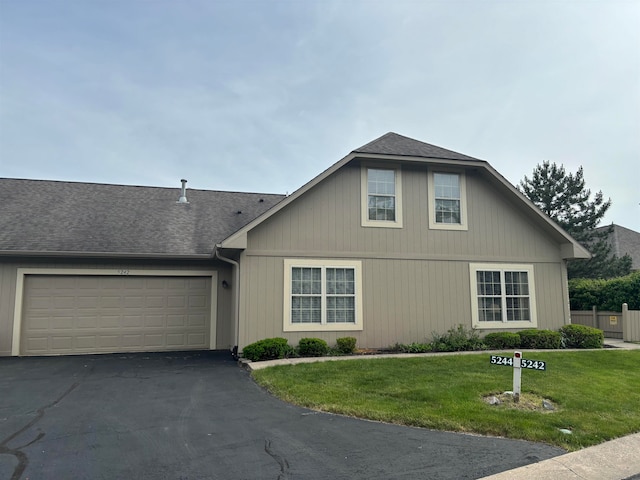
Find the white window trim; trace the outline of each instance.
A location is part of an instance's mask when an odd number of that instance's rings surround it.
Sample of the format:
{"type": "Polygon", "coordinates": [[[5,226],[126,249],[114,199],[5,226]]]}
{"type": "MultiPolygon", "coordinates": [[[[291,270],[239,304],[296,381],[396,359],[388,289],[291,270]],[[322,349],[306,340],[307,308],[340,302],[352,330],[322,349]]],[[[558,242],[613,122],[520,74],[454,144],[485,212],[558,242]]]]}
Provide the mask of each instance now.
{"type": "MultiPolygon", "coordinates": [[[[362,261],[338,260],[294,259],[284,259],[284,295],[283,332],[326,331],[363,331],[362,301],[362,261]],[[292,323],[291,320],[291,273],[293,267],[322,267],[329,268],[333,267],[342,268],[346,267],[354,269],[355,277],[355,323],[325,323],[325,311],[322,312],[322,319],[323,323],[318,324],[304,323],[292,323]]],[[[323,293],[327,285],[322,285],[323,293]]]]}
{"type": "Polygon", "coordinates": [[[403,228],[402,201],[402,178],[400,166],[393,166],[370,163],[366,163],[361,166],[361,226],[366,227],[399,228],[403,228]],[[368,168],[384,170],[393,170],[395,174],[395,195],[396,217],[395,221],[381,220],[370,220],[368,213],[368,168]]]}
{"type": "Polygon", "coordinates": [[[512,329],[537,328],[538,323],[537,320],[534,270],[534,266],[530,264],[506,264],[484,263],[470,263],[470,286],[471,296],[472,324],[475,329],[512,329]],[[503,321],[480,321],[478,311],[478,296],[477,271],[500,271],[502,279],[505,271],[527,272],[528,276],[531,321],[507,321],[506,316],[506,294],[502,293],[502,301],[503,321]]]}
{"type": "Polygon", "coordinates": [[[468,230],[467,215],[466,177],[464,171],[444,169],[430,169],[427,176],[428,178],[429,206],[428,210],[429,214],[429,228],[439,230],[460,230],[464,231],[468,230]],[[460,224],[440,223],[436,223],[436,215],[435,211],[436,207],[434,173],[457,174],[460,180],[460,224]]]}

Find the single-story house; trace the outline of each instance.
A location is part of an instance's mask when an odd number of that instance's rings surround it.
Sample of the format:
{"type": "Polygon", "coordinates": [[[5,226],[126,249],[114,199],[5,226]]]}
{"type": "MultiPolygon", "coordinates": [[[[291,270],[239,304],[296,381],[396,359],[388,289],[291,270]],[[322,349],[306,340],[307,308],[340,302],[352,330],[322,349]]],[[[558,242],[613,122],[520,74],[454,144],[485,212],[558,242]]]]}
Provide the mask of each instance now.
{"type": "Polygon", "coordinates": [[[353,151],[289,196],[186,189],[185,181],[176,189],[38,180],[0,179],[0,355],[45,355],[197,349],[238,349],[259,339],[280,336],[295,344],[301,337],[320,337],[331,343],[341,336],[355,336],[360,347],[380,347],[423,340],[461,324],[487,331],[558,327],[570,322],[566,260],[590,257],[586,250],[531,203],[485,161],[395,134],[389,133],[353,151]]]}

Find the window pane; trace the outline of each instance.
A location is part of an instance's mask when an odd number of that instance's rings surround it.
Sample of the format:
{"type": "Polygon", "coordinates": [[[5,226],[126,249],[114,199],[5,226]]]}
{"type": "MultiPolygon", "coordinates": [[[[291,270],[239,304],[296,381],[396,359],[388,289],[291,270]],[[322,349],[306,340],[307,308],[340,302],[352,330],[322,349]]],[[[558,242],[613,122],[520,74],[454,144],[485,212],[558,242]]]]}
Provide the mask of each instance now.
{"type": "Polygon", "coordinates": [[[355,300],[355,267],[291,267],[291,309],[290,314],[291,324],[356,323],[355,300]],[[322,312],[325,305],[327,312],[322,312]]]}
{"type": "Polygon", "coordinates": [[[502,321],[502,313],[501,300],[498,298],[478,298],[478,305],[479,321],[502,321]]]}
{"type": "Polygon", "coordinates": [[[529,293],[528,272],[516,271],[476,271],[479,321],[531,321],[531,309],[529,293]],[[503,304],[507,313],[502,316],[503,304]],[[504,285],[504,291],[501,284],[501,281],[504,285]]]}
{"type": "Polygon", "coordinates": [[[368,190],[369,194],[376,194],[395,195],[395,170],[368,169],[368,190]]]}
{"type": "Polygon", "coordinates": [[[292,297],[291,318],[292,323],[321,323],[321,297],[296,297],[292,297]]]}
{"type": "Polygon", "coordinates": [[[376,196],[370,195],[368,198],[368,202],[369,220],[380,220],[395,221],[395,197],[389,196],[376,196]]]}
{"type": "Polygon", "coordinates": [[[440,173],[433,173],[434,183],[434,187],[436,223],[458,224],[461,222],[460,203],[460,178],[458,174],[440,173]]]}
{"type": "Polygon", "coordinates": [[[310,268],[294,267],[292,270],[292,281],[291,288],[292,294],[321,294],[321,268],[310,268]]]}
{"type": "Polygon", "coordinates": [[[528,280],[528,272],[505,272],[505,286],[507,295],[529,295],[528,280]]]}
{"type": "Polygon", "coordinates": [[[355,280],[354,269],[350,268],[327,268],[326,272],[327,278],[327,295],[342,294],[342,295],[355,293],[355,280]]]}
{"type": "Polygon", "coordinates": [[[327,297],[327,323],[355,323],[355,297],[327,297]]]}
{"type": "Polygon", "coordinates": [[[529,304],[529,298],[509,298],[509,296],[506,300],[507,304],[507,321],[529,321],[531,320],[529,304]]]}
{"type": "Polygon", "coordinates": [[[436,197],[436,223],[460,223],[460,200],[451,200],[437,199],[436,197]]]}
{"type": "Polygon", "coordinates": [[[395,170],[371,169],[367,169],[368,181],[368,212],[369,220],[395,221],[395,211],[396,207],[395,202],[395,170]]]}
{"type": "Polygon", "coordinates": [[[478,284],[478,295],[499,296],[501,295],[500,271],[478,271],[476,275],[478,284]]]}
{"type": "Polygon", "coordinates": [[[476,273],[478,300],[478,313],[479,321],[502,321],[502,311],[501,282],[500,271],[477,271],[476,273]]]}

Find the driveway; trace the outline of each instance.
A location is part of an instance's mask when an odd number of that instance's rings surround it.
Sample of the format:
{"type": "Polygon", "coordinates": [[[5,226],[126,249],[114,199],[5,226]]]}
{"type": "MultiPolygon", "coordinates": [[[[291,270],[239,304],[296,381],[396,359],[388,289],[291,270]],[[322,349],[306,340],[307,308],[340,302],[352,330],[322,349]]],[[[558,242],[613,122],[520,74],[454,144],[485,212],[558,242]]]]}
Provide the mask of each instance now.
{"type": "Polygon", "coordinates": [[[256,385],[226,352],[161,353],[27,358],[0,358],[0,478],[15,479],[237,479],[305,480],[322,479],[468,479],[478,478],[562,454],[562,449],[534,443],[443,432],[391,425],[320,413],[289,405],[271,396],[256,385]]]}

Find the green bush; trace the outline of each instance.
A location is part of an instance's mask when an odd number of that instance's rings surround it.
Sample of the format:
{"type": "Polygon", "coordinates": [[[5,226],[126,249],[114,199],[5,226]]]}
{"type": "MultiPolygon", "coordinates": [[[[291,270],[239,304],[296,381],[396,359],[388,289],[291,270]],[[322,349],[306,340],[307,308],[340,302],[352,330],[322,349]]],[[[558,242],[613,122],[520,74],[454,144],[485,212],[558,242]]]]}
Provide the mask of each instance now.
{"type": "Polygon", "coordinates": [[[486,335],[483,339],[488,348],[493,349],[512,349],[520,347],[520,343],[521,341],[519,333],[509,332],[494,332],[486,335]]]}
{"type": "Polygon", "coordinates": [[[275,337],[277,338],[267,338],[248,345],[243,348],[242,356],[252,361],[259,361],[285,358],[289,356],[293,353],[294,349],[290,346],[285,338],[275,337]]]}
{"type": "Polygon", "coordinates": [[[345,354],[351,354],[355,352],[356,346],[356,337],[343,337],[336,339],[336,348],[340,353],[345,354]]]}
{"type": "Polygon", "coordinates": [[[636,271],[626,276],[607,280],[595,279],[573,279],[569,281],[569,290],[571,310],[591,310],[594,305],[599,310],[620,312],[624,302],[628,304],[629,309],[634,310],[640,309],[640,271],[636,271]]]}
{"type": "Polygon", "coordinates": [[[524,349],[560,349],[562,345],[562,335],[558,332],[550,330],[539,329],[529,329],[518,332],[521,342],[520,346],[524,349]]]}
{"type": "Polygon", "coordinates": [[[603,348],[604,340],[604,334],[602,330],[587,326],[575,324],[562,326],[559,330],[562,336],[562,340],[564,348],[603,348]]]}
{"type": "Polygon", "coordinates": [[[475,329],[468,329],[461,324],[456,327],[451,328],[444,334],[432,333],[433,339],[431,343],[432,351],[439,352],[461,351],[482,350],[485,346],[475,329]]]}
{"type": "Polygon", "coordinates": [[[329,348],[327,342],[321,339],[317,338],[302,338],[299,342],[298,348],[298,352],[300,356],[307,357],[315,357],[327,355],[329,351],[329,348]]]}
{"type": "Polygon", "coordinates": [[[393,351],[404,353],[425,353],[433,351],[432,344],[428,343],[419,343],[403,344],[397,343],[389,349],[393,351]]]}

